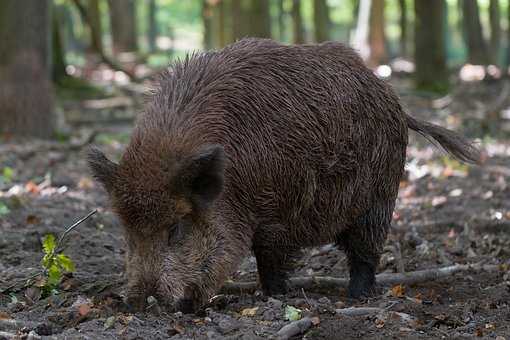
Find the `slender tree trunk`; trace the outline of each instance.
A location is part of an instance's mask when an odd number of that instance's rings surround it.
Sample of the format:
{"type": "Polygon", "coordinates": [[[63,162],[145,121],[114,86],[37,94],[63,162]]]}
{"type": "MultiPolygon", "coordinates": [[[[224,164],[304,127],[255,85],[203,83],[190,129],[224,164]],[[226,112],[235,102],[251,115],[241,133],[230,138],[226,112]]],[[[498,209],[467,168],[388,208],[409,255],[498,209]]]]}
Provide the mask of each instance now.
{"type": "Polygon", "coordinates": [[[278,18],[279,36],[279,40],[284,42],[285,38],[285,18],[286,14],[284,4],[284,0],[278,0],[278,18]]]}
{"type": "Polygon", "coordinates": [[[242,7],[241,0],[231,0],[231,5],[232,37],[233,41],[239,40],[239,39],[243,38],[242,15],[242,7]]]}
{"type": "Polygon", "coordinates": [[[251,22],[252,30],[252,36],[256,37],[267,38],[271,38],[271,22],[269,4],[269,0],[252,0],[251,2],[252,18],[251,22]]]}
{"type": "Polygon", "coordinates": [[[241,33],[241,37],[253,37],[253,29],[252,24],[253,20],[252,7],[252,0],[240,0],[240,19],[239,28],[241,33]]]}
{"type": "Polygon", "coordinates": [[[372,2],[371,0],[361,0],[357,6],[358,10],[356,17],[357,17],[356,28],[354,35],[352,39],[352,44],[359,53],[363,60],[367,60],[370,55],[370,47],[368,43],[369,30],[370,22],[370,17],[372,2]]]}
{"type": "Polygon", "coordinates": [[[214,48],[213,25],[212,20],[213,22],[213,9],[211,5],[208,0],[202,0],[202,9],[203,35],[204,39],[203,44],[204,48],[207,50],[214,48]]]}
{"type": "Polygon", "coordinates": [[[303,23],[301,12],[301,1],[299,0],[293,0],[292,9],[293,34],[293,42],[296,44],[301,44],[305,42],[304,36],[304,32],[303,23]]]}
{"type": "Polygon", "coordinates": [[[496,65],[499,65],[500,61],[500,52],[501,30],[501,20],[499,0],[490,0],[490,5],[489,9],[490,21],[491,32],[490,41],[490,46],[491,62],[496,65]]]}
{"type": "Polygon", "coordinates": [[[416,65],[415,82],[417,88],[437,92],[445,92],[448,88],[448,75],[446,63],[446,46],[444,38],[445,10],[443,0],[414,0],[415,14],[415,61],[416,65]]]}
{"type": "Polygon", "coordinates": [[[57,5],[53,4],[52,23],[52,58],[53,62],[52,73],[52,79],[54,83],[58,84],[67,76],[66,69],[65,51],[64,46],[64,41],[62,35],[62,27],[60,18],[62,9],[57,5]]]}
{"type": "Polygon", "coordinates": [[[0,5],[0,39],[1,43],[0,54],[0,136],[26,136],[47,138],[53,135],[55,127],[53,100],[53,88],[50,80],[51,70],[51,5],[49,0],[1,0],[0,5]]]}
{"type": "Polygon", "coordinates": [[[487,45],[484,39],[481,25],[477,0],[463,0],[463,21],[465,37],[468,51],[468,63],[477,64],[485,65],[489,63],[489,59],[487,45]]]}
{"type": "Polygon", "coordinates": [[[226,13],[225,13],[228,7],[228,5],[225,0],[219,0],[218,3],[218,23],[217,27],[218,33],[217,31],[218,37],[218,44],[220,48],[224,47],[227,43],[227,35],[226,22],[227,18],[226,17],[226,13]]]}
{"type": "Polygon", "coordinates": [[[102,54],[104,53],[104,49],[102,39],[102,34],[103,34],[101,22],[101,15],[99,7],[99,0],[87,0],[87,14],[90,28],[91,38],[91,46],[95,53],[96,52],[102,54]]]}
{"type": "Polygon", "coordinates": [[[399,24],[400,26],[400,55],[405,58],[408,54],[407,42],[408,40],[408,31],[407,27],[408,23],[407,12],[407,4],[406,0],[399,0],[400,16],[399,24]]]}
{"type": "Polygon", "coordinates": [[[330,21],[329,14],[329,9],[326,0],[313,0],[314,19],[315,33],[315,42],[321,42],[329,40],[330,21]]]}
{"type": "Polygon", "coordinates": [[[114,53],[125,52],[133,52],[138,50],[136,27],[136,8],[134,0],[109,0],[111,27],[114,53]]]}
{"type": "Polygon", "coordinates": [[[369,44],[370,46],[370,57],[368,63],[369,65],[374,66],[378,65],[382,63],[387,60],[385,35],[384,14],[385,0],[372,0],[370,19],[369,44]]]}
{"type": "Polygon", "coordinates": [[[156,46],[156,40],[158,33],[158,28],[156,19],[157,7],[156,0],[147,0],[149,1],[148,6],[148,30],[147,35],[149,51],[152,52],[156,51],[157,47],[156,46]]]}

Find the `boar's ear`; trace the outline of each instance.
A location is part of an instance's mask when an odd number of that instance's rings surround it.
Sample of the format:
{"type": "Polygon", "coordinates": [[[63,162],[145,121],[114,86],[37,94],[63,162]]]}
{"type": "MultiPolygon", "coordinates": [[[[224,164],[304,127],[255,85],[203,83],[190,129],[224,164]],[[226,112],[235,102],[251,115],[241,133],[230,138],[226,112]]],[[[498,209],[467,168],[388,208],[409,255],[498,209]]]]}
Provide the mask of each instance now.
{"type": "Polygon", "coordinates": [[[185,192],[189,194],[192,202],[197,208],[202,209],[207,208],[219,195],[223,189],[224,175],[225,157],[223,147],[219,145],[211,145],[202,149],[196,154],[189,159],[181,169],[181,174],[180,179],[185,187],[185,192]]]}
{"type": "Polygon", "coordinates": [[[94,147],[90,147],[87,151],[87,159],[89,167],[91,170],[93,175],[105,188],[109,192],[111,192],[114,186],[118,165],[106,158],[106,156],[98,149],[94,147]]]}

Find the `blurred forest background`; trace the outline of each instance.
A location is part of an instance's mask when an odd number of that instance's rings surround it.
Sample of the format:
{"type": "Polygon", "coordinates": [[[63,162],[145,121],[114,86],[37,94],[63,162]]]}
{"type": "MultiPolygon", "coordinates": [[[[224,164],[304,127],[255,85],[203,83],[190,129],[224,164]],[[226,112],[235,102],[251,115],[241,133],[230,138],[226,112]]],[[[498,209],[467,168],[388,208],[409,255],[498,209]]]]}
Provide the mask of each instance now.
{"type": "MultiPolygon", "coordinates": [[[[387,78],[401,73],[413,80],[409,88],[426,92],[446,94],[460,81],[497,80],[507,78],[510,61],[510,1],[504,0],[212,0],[1,0],[0,8],[0,136],[7,138],[14,136],[49,137],[62,130],[63,122],[73,120],[67,113],[65,102],[69,99],[117,97],[113,99],[87,103],[93,106],[122,107],[132,100],[131,91],[143,91],[136,85],[143,83],[174,59],[192,50],[220,48],[240,38],[250,36],[271,38],[286,43],[311,43],[332,40],[348,43],[355,47],[379,76],[387,78]],[[119,87],[128,87],[128,96],[114,96],[113,92],[119,87]]],[[[503,88],[499,101],[489,115],[497,127],[509,89],[503,88]]]]}

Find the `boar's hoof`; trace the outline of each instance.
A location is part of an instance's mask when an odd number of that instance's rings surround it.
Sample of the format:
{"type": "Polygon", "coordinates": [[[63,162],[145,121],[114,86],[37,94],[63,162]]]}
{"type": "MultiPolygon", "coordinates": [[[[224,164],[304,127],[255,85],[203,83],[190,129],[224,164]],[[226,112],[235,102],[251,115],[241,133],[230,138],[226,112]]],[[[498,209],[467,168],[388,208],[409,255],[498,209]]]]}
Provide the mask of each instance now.
{"type": "Polygon", "coordinates": [[[348,288],[348,297],[354,299],[360,299],[372,297],[376,295],[376,287],[374,283],[355,281],[351,281],[348,288]]]}
{"type": "Polygon", "coordinates": [[[268,296],[283,295],[287,293],[289,289],[288,285],[285,279],[279,279],[277,280],[268,280],[262,283],[262,286],[264,294],[268,296]]]}
{"type": "Polygon", "coordinates": [[[145,307],[145,299],[144,299],[140,297],[127,297],[124,301],[124,305],[125,309],[129,312],[139,312],[144,311],[145,307]]]}
{"type": "Polygon", "coordinates": [[[175,309],[185,314],[190,314],[194,313],[196,309],[194,303],[192,299],[184,298],[180,298],[182,299],[177,300],[175,304],[175,309]]]}

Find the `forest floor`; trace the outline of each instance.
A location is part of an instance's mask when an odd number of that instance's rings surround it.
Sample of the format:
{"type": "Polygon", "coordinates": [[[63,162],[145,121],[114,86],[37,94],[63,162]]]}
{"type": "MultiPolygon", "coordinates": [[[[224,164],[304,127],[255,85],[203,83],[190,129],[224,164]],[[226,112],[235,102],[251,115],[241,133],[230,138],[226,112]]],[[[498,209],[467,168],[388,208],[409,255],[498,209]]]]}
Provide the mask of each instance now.
{"type": "MultiPolygon", "coordinates": [[[[74,128],[69,140],[61,142],[27,141],[0,145],[0,194],[0,338],[46,339],[263,339],[276,336],[283,326],[293,323],[285,318],[301,319],[302,332],[291,339],[456,339],[479,338],[510,339],[510,141],[503,132],[497,139],[482,138],[487,161],[480,167],[467,167],[447,158],[439,151],[411,132],[406,179],[402,181],[392,227],[378,273],[394,273],[446,267],[458,264],[477,264],[473,268],[435,280],[427,280],[413,284],[393,284],[380,287],[379,295],[366,301],[352,301],[347,298],[345,288],[295,289],[286,295],[267,298],[258,292],[223,295],[201,315],[184,315],[180,313],[167,313],[155,307],[146,313],[129,314],[120,308],[126,282],[124,275],[124,244],[121,225],[109,209],[105,192],[91,180],[82,152],[82,142],[92,138],[112,159],[119,157],[129,137],[130,125],[96,123],[74,128]],[[99,211],[70,234],[65,252],[76,265],[76,272],[65,276],[56,295],[44,297],[37,285],[26,285],[27,279],[41,270],[42,238],[49,233],[59,235],[76,220],[95,208],[99,211]],[[370,310],[357,309],[361,315],[344,315],[347,307],[377,307],[370,310]]],[[[480,134],[473,126],[479,126],[480,117],[498,96],[500,85],[483,83],[459,86],[451,96],[438,99],[416,94],[406,90],[406,81],[397,82],[404,104],[414,116],[457,129],[471,136],[480,134]]],[[[319,248],[307,249],[293,276],[302,277],[314,275],[348,278],[345,255],[330,244],[319,248]]],[[[256,281],[255,259],[249,256],[232,278],[233,282],[256,281]]],[[[501,122],[498,131],[506,127],[501,122]]]]}

